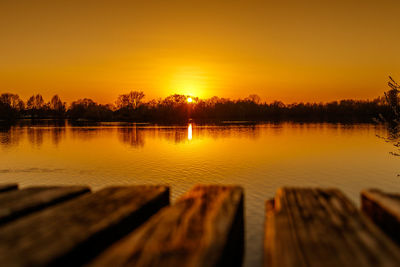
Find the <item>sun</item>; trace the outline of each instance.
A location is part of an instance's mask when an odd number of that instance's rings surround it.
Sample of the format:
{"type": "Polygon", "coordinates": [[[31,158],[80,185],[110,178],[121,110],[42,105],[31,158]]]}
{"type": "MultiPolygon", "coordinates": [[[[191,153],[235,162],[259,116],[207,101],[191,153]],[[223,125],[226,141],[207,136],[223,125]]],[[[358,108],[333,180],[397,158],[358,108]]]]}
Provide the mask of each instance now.
{"type": "Polygon", "coordinates": [[[193,101],[194,100],[190,97],[188,97],[187,100],[188,103],[192,103],[193,101]]]}

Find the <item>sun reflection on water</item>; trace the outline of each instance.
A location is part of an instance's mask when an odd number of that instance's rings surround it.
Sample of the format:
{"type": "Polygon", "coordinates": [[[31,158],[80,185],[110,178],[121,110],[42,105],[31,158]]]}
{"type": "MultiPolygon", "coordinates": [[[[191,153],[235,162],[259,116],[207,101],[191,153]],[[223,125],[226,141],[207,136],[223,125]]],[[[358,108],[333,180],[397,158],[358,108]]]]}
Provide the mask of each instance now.
{"type": "Polygon", "coordinates": [[[188,140],[192,140],[192,125],[193,124],[189,123],[188,128],[188,140]]]}

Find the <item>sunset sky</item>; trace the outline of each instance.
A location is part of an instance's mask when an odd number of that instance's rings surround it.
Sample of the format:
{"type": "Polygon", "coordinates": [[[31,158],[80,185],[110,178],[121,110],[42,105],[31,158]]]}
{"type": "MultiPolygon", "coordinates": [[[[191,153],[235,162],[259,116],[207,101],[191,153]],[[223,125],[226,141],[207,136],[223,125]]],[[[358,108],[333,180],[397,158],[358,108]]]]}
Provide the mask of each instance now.
{"type": "Polygon", "coordinates": [[[370,99],[380,95],[386,89],[387,75],[400,79],[400,2],[395,0],[389,1],[343,1],[180,1],[112,1],[54,0],[50,1],[14,0],[0,0],[0,92],[18,93],[24,100],[34,93],[42,93],[45,99],[57,93],[66,101],[89,97],[102,103],[112,103],[119,94],[134,90],[144,90],[147,99],[162,97],[175,93],[187,94],[207,98],[215,95],[232,98],[244,97],[254,93],[268,102],[278,99],[285,102],[304,101],[327,101],[345,98],[370,99]]]}

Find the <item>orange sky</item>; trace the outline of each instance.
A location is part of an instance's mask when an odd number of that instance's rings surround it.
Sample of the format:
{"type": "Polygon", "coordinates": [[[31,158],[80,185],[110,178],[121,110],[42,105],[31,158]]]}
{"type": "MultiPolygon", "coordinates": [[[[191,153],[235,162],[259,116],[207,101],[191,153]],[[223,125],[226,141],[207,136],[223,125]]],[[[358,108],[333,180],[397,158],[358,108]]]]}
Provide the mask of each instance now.
{"type": "Polygon", "coordinates": [[[113,102],[119,94],[134,90],[144,90],[148,99],[162,97],[175,93],[190,94],[204,98],[215,95],[233,98],[244,97],[255,92],[268,102],[277,99],[287,102],[300,101],[326,101],[344,98],[374,98],[386,90],[387,75],[400,79],[400,2],[395,0],[389,1],[341,1],[205,1],[148,1],[60,0],[55,1],[27,0],[0,0],[0,92],[15,92],[25,99],[34,93],[42,93],[46,99],[57,93],[66,101],[89,97],[102,103],[113,102]]]}

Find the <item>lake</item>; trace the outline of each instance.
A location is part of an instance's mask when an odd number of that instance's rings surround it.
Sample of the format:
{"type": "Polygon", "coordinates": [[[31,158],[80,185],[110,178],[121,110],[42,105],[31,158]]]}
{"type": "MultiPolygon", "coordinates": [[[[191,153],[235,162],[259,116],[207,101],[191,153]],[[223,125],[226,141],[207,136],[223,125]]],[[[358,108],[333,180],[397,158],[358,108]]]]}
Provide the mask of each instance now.
{"type": "Polygon", "coordinates": [[[0,131],[0,182],[18,182],[20,186],[61,184],[66,185],[82,184],[91,186],[95,190],[110,185],[143,184],[170,184],[173,200],[198,183],[206,183],[238,184],[245,188],[245,209],[246,249],[245,266],[262,266],[262,252],[265,200],[273,197],[276,190],[282,186],[314,186],[339,188],[358,204],[360,189],[375,187],[389,191],[400,191],[400,158],[388,153],[395,150],[393,144],[377,137],[376,135],[387,136],[387,130],[384,126],[369,124],[287,123],[245,124],[233,123],[218,125],[201,125],[191,124],[180,126],[165,126],[111,123],[105,123],[89,126],[74,126],[66,122],[59,124],[44,121],[36,125],[22,123],[0,131]]]}

